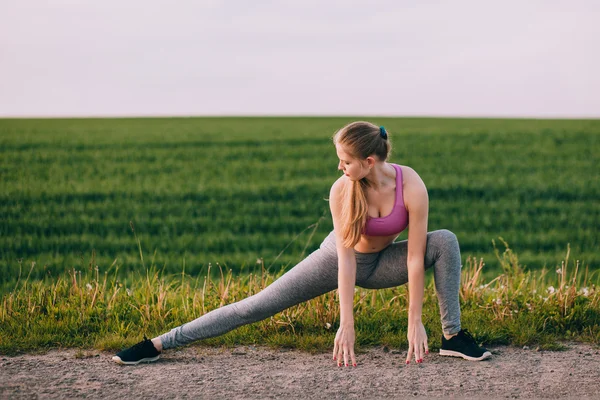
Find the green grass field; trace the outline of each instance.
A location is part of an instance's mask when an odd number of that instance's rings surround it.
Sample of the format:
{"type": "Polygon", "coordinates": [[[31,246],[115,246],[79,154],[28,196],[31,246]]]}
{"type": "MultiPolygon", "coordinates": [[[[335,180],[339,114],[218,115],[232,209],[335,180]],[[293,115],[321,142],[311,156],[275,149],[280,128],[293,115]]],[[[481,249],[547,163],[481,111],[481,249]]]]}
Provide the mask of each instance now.
{"type": "Polygon", "coordinates": [[[30,279],[61,275],[65,270],[89,268],[90,262],[105,270],[115,261],[123,275],[130,271],[145,271],[129,221],[133,221],[148,266],[152,261],[167,273],[180,273],[182,269],[193,276],[205,272],[209,262],[239,271],[251,271],[260,257],[277,272],[283,266],[291,267],[316,247],[333,227],[326,198],[333,181],[340,175],[331,135],[349,121],[363,119],[387,126],[394,149],[390,161],[415,168],[429,189],[430,203],[429,230],[448,228],[457,234],[464,256],[484,257],[488,277],[500,271],[491,241],[503,237],[528,268],[553,267],[561,263],[570,242],[572,258],[579,259],[593,271],[600,267],[600,177],[600,120],[534,120],[387,118],[356,117],[352,118],[193,118],[0,120],[0,172],[2,187],[0,194],[0,291],[10,290],[20,271],[26,276],[35,261],[30,279]],[[306,229],[317,222],[316,230],[306,229]]]}

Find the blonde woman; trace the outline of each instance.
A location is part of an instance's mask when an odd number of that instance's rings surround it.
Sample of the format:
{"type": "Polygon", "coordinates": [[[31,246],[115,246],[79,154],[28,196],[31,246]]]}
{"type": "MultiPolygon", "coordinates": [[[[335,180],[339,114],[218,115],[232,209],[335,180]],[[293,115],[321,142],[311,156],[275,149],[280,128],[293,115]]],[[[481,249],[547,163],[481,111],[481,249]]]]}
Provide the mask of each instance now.
{"type": "Polygon", "coordinates": [[[391,146],[386,129],[368,122],[359,121],[348,124],[335,133],[333,140],[339,161],[338,168],[344,174],[331,185],[329,200],[334,229],[323,241],[318,249],[262,291],[241,301],[221,307],[151,340],[147,339],[117,354],[112,360],[122,364],[135,364],[157,360],[163,350],[185,345],[194,341],[221,335],[243,325],[259,321],[292,306],[337,289],[339,293],[340,311],[340,325],[334,341],[333,359],[339,366],[358,365],[354,351],[355,337],[353,303],[355,285],[371,289],[394,287],[408,283],[409,295],[408,326],[407,336],[409,345],[406,362],[422,363],[428,353],[428,339],[422,320],[425,270],[432,268],[441,316],[442,334],[441,355],[461,357],[468,360],[477,361],[490,357],[491,353],[478,345],[468,331],[461,329],[459,295],[461,264],[460,251],[456,236],[448,230],[427,231],[428,213],[428,196],[426,187],[417,173],[409,167],[387,162],[391,146]],[[404,229],[408,229],[408,241],[393,242],[404,229]]]}

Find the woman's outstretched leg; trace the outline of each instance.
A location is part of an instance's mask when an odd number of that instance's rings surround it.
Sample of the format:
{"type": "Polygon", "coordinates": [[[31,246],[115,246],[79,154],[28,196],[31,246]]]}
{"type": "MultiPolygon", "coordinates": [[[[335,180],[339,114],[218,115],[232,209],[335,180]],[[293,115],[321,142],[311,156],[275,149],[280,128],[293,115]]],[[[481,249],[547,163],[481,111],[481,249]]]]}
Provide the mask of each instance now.
{"type": "MultiPolygon", "coordinates": [[[[456,236],[450,230],[438,230],[427,233],[427,241],[424,262],[425,269],[434,268],[434,277],[441,318],[442,328],[445,335],[452,335],[461,331],[459,294],[461,267],[461,259],[459,246],[456,236]]],[[[408,282],[407,256],[408,252],[408,240],[393,243],[380,252],[380,256],[377,265],[372,274],[363,281],[357,281],[357,285],[366,288],[378,289],[399,286],[408,282]]]]}
{"type": "Polygon", "coordinates": [[[337,253],[330,234],[323,242],[319,248],[281,277],[260,292],[243,300],[216,309],[192,321],[175,328],[168,332],[152,340],[146,339],[132,347],[118,353],[113,359],[116,363],[133,365],[143,362],[148,362],[158,360],[161,350],[184,345],[198,340],[221,335],[243,325],[259,321],[290,307],[326,293],[337,288],[337,253]]]}
{"type": "Polygon", "coordinates": [[[337,288],[337,254],[335,248],[323,245],[270,285],[258,293],[235,303],[230,304],[211,311],[201,317],[175,328],[159,337],[163,350],[187,344],[194,341],[222,335],[238,327],[265,319],[285,309],[331,291],[337,288]]]}

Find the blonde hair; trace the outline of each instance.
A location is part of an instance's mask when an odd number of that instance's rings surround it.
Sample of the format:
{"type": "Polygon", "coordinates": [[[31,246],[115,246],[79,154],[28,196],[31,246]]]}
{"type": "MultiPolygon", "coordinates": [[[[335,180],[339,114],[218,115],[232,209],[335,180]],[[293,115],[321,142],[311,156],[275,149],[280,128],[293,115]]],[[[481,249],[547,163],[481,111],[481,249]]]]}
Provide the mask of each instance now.
{"type": "MultiPolygon", "coordinates": [[[[361,121],[356,121],[345,126],[333,135],[334,145],[338,144],[342,146],[345,152],[356,159],[363,160],[370,156],[375,156],[381,161],[386,161],[391,153],[391,143],[386,133],[385,138],[381,134],[382,128],[369,122],[361,121]]],[[[351,185],[346,185],[342,195],[341,227],[344,247],[353,247],[360,240],[361,234],[366,223],[368,207],[366,196],[366,189],[369,185],[365,177],[358,181],[353,181],[351,185]]]]}

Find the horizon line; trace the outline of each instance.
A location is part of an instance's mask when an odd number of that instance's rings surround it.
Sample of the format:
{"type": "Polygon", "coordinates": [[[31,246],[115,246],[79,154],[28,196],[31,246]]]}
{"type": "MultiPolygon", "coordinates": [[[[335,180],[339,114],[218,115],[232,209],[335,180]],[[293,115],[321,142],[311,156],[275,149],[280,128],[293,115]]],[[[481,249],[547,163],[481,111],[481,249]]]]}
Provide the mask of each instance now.
{"type": "Polygon", "coordinates": [[[399,114],[185,114],[119,114],[63,115],[0,115],[0,120],[19,119],[132,119],[155,118],[159,119],[178,118],[343,118],[354,117],[387,118],[424,119],[523,119],[546,120],[596,120],[600,119],[600,115],[582,115],[560,116],[524,115],[486,115],[420,114],[405,115],[399,114]]]}

